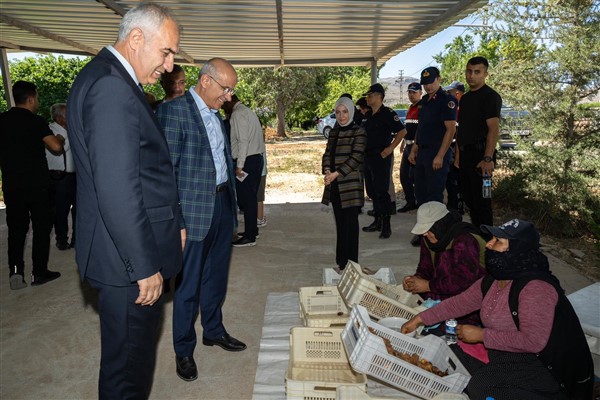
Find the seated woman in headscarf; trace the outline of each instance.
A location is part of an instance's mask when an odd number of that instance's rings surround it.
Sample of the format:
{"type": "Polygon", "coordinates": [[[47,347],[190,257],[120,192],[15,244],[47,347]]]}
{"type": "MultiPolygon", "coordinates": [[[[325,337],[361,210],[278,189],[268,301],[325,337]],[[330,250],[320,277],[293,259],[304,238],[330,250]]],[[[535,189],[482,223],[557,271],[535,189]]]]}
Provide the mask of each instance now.
{"type": "Polygon", "coordinates": [[[366,134],[363,128],[356,124],[353,119],[355,110],[352,100],[347,97],[340,97],[336,102],[334,108],[337,122],[330,132],[326,148],[322,158],[322,169],[324,176],[324,190],[322,203],[328,205],[331,201],[335,219],[337,236],[336,243],[336,266],[334,270],[339,273],[344,269],[349,259],[358,263],[359,236],[358,215],[361,208],[364,204],[364,197],[363,180],[361,172],[364,158],[364,153],[366,142],[366,134]]]}
{"type": "MultiPolygon", "coordinates": [[[[404,278],[403,283],[404,290],[421,295],[424,299],[443,300],[458,294],[470,287],[473,283],[486,274],[484,263],[485,242],[474,225],[462,221],[462,217],[457,211],[449,211],[443,203],[433,201],[422,204],[417,211],[417,222],[412,230],[413,234],[424,236],[420,248],[420,258],[415,274],[404,278]]],[[[472,315],[463,318],[458,322],[478,324],[479,320],[476,312],[472,315]]],[[[440,329],[439,334],[444,334],[440,329]]]]}
{"type": "Polygon", "coordinates": [[[422,324],[427,325],[480,310],[483,327],[459,324],[457,328],[459,343],[451,347],[472,376],[466,390],[471,399],[485,399],[488,395],[497,400],[506,399],[591,399],[593,384],[593,365],[590,352],[580,323],[557,278],[550,273],[548,260],[539,249],[539,234],[530,222],[514,219],[498,227],[482,225],[481,229],[494,237],[486,244],[486,265],[489,275],[479,280],[461,294],[443,301],[435,307],[422,312],[403,325],[402,333],[410,333],[422,324]],[[462,351],[461,342],[472,344],[482,343],[488,356],[475,358],[462,351]]]}

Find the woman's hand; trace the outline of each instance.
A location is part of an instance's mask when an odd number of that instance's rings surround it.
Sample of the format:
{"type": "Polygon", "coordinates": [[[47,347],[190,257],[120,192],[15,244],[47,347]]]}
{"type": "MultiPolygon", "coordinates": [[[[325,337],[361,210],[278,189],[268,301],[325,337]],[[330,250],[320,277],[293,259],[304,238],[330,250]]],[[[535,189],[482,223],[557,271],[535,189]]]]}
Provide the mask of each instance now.
{"type": "Polygon", "coordinates": [[[339,175],[339,172],[336,171],[332,173],[328,171],[326,171],[326,174],[324,178],[324,182],[326,186],[330,185],[334,180],[336,180],[339,175]]]}
{"type": "Polygon", "coordinates": [[[410,333],[416,330],[419,326],[423,325],[423,321],[418,313],[417,315],[407,322],[402,325],[401,329],[401,333],[405,334],[410,333]]]}
{"type": "Polygon", "coordinates": [[[406,276],[403,281],[403,289],[409,292],[414,293],[424,293],[430,291],[429,285],[429,281],[416,276],[406,276]]]}
{"type": "Polygon", "coordinates": [[[479,327],[471,325],[463,325],[459,324],[457,327],[457,335],[459,339],[466,343],[483,343],[484,329],[479,327]]]}

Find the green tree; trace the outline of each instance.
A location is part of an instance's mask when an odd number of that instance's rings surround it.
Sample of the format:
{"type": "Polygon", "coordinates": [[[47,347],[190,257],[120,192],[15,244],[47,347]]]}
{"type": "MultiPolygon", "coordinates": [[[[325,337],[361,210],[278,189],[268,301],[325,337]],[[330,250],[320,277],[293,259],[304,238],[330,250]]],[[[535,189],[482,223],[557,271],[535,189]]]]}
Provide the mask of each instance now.
{"type": "Polygon", "coordinates": [[[258,115],[276,115],[277,135],[285,138],[286,118],[286,113],[298,104],[314,101],[318,98],[319,88],[317,82],[317,70],[313,68],[293,68],[283,67],[278,69],[267,68],[239,69],[238,75],[241,82],[240,87],[241,98],[250,98],[251,107],[259,110],[258,115]]]}
{"type": "Polygon", "coordinates": [[[451,43],[447,44],[442,52],[433,56],[433,58],[440,66],[440,71],[442,78],[442,84],[447,85],[454,81],[465,82],[465,66],[469,59],[475,56],[483,56],[487,58],[490,63],[491,71],[499,61],[501,40],[499,35],[482,30],[477,36],[467,35],[456,37],[451,43]],[[478,39],[479,45],[475,46],[475,38],[478,39]]]}
{"type": "Polygon", "coordinates": [[[322,116],[330,113],[341,94],[348,93],[352,96],[354,102],[360,98],[363,93],[367,91],[370,85],[370,72],[368,68],[362,67],[330,67],[322,71],[325,82],[324,90],[322,94],[323,97],[316,110],[318,116],[322,116]]]}
{"type": "MultiPolygon", "coordinates": [[[[52,104],[60,102],[66,102],[70,88],[75,78],[80,71],[90,59],[68,58],[61,56],[48,55],[44,56],[28,57],[20,61],[10,61],[9,66],[11,74],[11,79],[13,83],[19,80],[24,80],[36,84],[38,92],[40,106],[39,113],[46,119],[50,121],[50,108],[52,104]]],[[[5,111],[7,107],[4,90],[3,86],[0,90],[1,97],[0,104],[0,111],[5,111]]]]}

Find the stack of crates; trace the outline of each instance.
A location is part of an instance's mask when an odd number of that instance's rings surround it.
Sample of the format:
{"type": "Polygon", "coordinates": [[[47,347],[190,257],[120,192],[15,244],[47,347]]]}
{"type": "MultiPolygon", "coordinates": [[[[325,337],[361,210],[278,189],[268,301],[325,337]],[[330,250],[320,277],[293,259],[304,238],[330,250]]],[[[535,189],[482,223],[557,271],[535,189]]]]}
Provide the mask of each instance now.
{"type": "Polygon", "coordinates": [[[400,317],[409,320],[420,312],[426,309],[420,296],[404,291],[401,286],[384,282],[375,278],[377,274],[366,274],[358,264],[350,261],[337,281],[337,286],[331,286],[324,269],[324,286],[303,288],[299,289],[300,314],[304,327],[293,328],[290,332],[290,359],[286,379],[286,389],[287,399],[309,400],[371,399],[366,392],[366,375],[372,376],[394,387],[424,399],[460,398],[462,391],[468,383],[470,375],[444,341],[434,336],[412,338],[377,323],[381,318],[400,317]],[[389,353],[384,337],[394,351],[409,354],[417,354],[420,359],[426,359],[442,371],[448,371],[448,376],[441,377],[389,353]]]}
{"type": "Polygon", "coordinates": [[[341,338],[342,328],[325,328],[293,327],[290,333],[290,354],[288,368],[285,379],[287,400],[336,400],[336,388],[343,385],[352,387],[365,393],[367,380],[366,376],[353,370],[348,360],[341,338]]]}
{"type": "Polygon", "coordinates": [[[300,314],[304,327],[292,328],[290,332],[290,359],[286,377],[286,391],[287,399],[335,400],[337,387],[345,385],[364,393],[366,389],[366,376],[353,370],[350,364],[341,338],[341,334],[348,321],[350,312],[347,302],[341,295],[337,286],[329,286],[333,283],[339,284],[348,269],[357,270],[362,278],[376,285],[392,286],[376,279],[381,277],[388,282],[395,283],[395,277],[389,268],[381,269],[373,275],[368,275],[363,272],[358,264],[349,264],[342,277],[333,271],[337,278],[324,270],[324,285],[319,287],[304,287],[299,289],[300,314]]]}

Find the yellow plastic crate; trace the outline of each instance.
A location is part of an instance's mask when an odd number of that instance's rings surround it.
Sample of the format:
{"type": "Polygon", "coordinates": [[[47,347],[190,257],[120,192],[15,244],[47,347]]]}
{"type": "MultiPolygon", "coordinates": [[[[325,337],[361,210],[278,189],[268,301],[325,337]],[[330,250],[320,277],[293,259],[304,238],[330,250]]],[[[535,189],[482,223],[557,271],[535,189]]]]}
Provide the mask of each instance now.
{"type": "Polygon", "coordinates": [[[324,286],[320,287],[304,287],[299,289],[300,317],[306,327],[337,327],[344,328],[349,316],[349,311],[336,286],[324,286]]]}
{"type": "Polygon", "coordinates": [[[367,379],[365,375],[354,371],[350,365],[341,338],[342,328],[319,328],[293,327],[290,332],[290,351],[289,364],[285,380],[287,400],[336,400],[336,387],[343,385],[354,386],[365,392],[367,379]]]}
{"type": "Polygon", "coordinates": [[[409,320],[420,312],[427,309],[421,305],[423,301],[421,297],[406,291],[399,285],[388,285],[372,278],[361,271],[361,267],[356,263],[349,261],[345,269],[337,286],[340,294],[349,307],[358,304],[366,308],[371,316],[376,319],[380,319],[388,317],[401,317],[409,320]]]}

